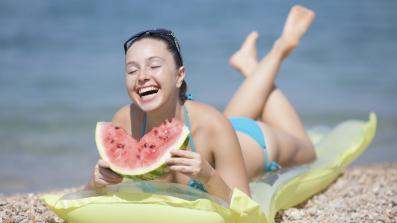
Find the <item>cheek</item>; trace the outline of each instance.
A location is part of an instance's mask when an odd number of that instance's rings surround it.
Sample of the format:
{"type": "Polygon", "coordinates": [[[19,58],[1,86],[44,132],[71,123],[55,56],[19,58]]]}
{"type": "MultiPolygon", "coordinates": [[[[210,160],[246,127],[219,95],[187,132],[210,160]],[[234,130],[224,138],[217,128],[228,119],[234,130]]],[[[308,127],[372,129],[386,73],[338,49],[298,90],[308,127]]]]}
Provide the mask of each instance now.
{"type": "Polygon", "coordinates": [[[168,88],[168,87],[172,81],[171,77],[170,79],[170,74],[166,72],[157,72],[152,74],[152,80],[158,84],[162,88],[168,88]]]}
{"type": "Polygon", "coordinates": [[[177,83],[177,76],[174,70],[171,69],[169,70],[162,75],[158,77],[160,78],[170,86],[175,87],[177,83]]]}
{"type": "Polygon", "coordinates": [[[133,87],[135,83],[135,78],[131,75],[126,75],[125,78],[125,83],[127,87],[131,87],[129,86],[133,87]]]}
{"type": "Polygon", "coordinates": [[[126,76],[125,81],[125,85],[129,93],[132,93],[133,92],[135,88],[135,84],[136,78],[135,78],[132,76],[126,76]]]}

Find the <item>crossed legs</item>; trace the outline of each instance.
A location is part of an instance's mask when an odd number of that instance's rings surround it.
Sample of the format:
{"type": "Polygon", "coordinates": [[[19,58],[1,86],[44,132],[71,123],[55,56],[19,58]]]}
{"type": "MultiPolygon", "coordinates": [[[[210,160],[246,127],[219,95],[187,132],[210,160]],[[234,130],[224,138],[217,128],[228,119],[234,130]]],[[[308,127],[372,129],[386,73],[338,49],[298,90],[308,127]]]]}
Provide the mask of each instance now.
{"type": "MultiPolygon", "coordinates": [[[[283,166],[289,166],[309,162],[315,159],[315,154],[313,146],[297,113],[281,90],[275,86],[274,82],[282,62],[289,55],[292,50],[298,46],[300,40],[308,29],[314,18],[314,13],[310,10],[300,6],[294,6],[291,10],[287,18],[282,34],[275,42],[269,53],[259,62],[257,58],[256,47],[256,41],[259,33],[253,32],[249,34],[239,50],[230,58],[230,64],[244,75],[245,79],[230,101],[225,110],[224,114],[229,117],[247,117],[256,120],[263,130],[268,146],[267,150],[270,160],[278,162],[283,166]]],[[[238,136],[249,175],[252,179],[263,171],[263,159],[258,159],[263,153],[262,148],[255,147],[253,141],[242,134],[237,132],[238,136]]]]}

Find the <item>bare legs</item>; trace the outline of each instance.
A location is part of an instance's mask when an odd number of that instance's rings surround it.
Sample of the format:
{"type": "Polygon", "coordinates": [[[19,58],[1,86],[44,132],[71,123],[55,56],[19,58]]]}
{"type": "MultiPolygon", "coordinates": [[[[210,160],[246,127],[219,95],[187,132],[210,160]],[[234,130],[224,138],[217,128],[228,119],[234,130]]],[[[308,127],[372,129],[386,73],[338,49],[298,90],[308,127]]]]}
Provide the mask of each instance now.
{"type": "MultiPolygon", "coordinates": [[[[260,121],[265,133],[269,146],[269,153],[270,159],[278,162],[285,166],[297,164],[313,160],[315,156],[312,145],[308,137],[301,121],[297,113],[282,92],[274,84],[276,76],[283,61],[298,44],[303,35],[308,29],[314,18],[314,14],[311,10],[298,6],[294,6],[291,10],[289,14],[280,38],[276,40],[270,52],[259,62],[257,61],[256,42],[258,35],[255,31],[249,34],[242,46],[230,59],[230,63],[233,67],[241,72],[246,78],[240,86],[227,106],[224,112],[228,117],[241,116],[260,121]]],[[[243,154],[251,152],[250,148],[244,149],[245,145],[250,143],[239,135],[240,144],[242,144],[243,154]]],[[[253,154],[246,154],[245,157],[256,156],[253,154]]]]}
{"type": "MultiPolygon", "coordinates": [[[[284,58],[288,56],[291,51],[298,46],[300,40],[308,29],[313,21],[315,16],[312,11],[301,6],[294,6],[291,10],[287,18],[282,34],[279,39],[275,43],[273,49],[277,46],[277,43],[279,43],[280,47],[284,46],[284,58]]],[[[230,63],[232,67],[239,71],[245,76],[247,76],[253,73],[257,70],[258,63],[258,59],[256,49],[256,45],[257,39],[259,35],[255,30],[247,36],[240,49],[233,54],[230,59],[230,63]]],[[[264,61],[265,59],[261,60],[264,61]]]]}
{"type": "Polygon", "coordinates": [[[259,35],[256,31],[252,31],[246,38],[240,49],[234,53],[230,59],[230,62],[231,66],[240,71],[240,73],[241,73],[246,76],[253,73],[256,69],[258,64],[258,58],[256,48],[256,43],[259,35]]]}

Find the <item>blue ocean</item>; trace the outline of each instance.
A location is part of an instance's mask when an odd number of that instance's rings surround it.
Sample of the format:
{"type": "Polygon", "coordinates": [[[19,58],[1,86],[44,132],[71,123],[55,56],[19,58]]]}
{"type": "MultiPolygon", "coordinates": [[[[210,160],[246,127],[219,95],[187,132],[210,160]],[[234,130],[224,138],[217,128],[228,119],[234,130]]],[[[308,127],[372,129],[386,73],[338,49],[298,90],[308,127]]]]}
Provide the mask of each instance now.
{"type": "Polygon", "coordinates": [[[327,1],[226,0],[178,1],[110,1],[44,0],[38,1],[2,0],[0,7],[0,194],[20,193],[52,190],[82,185],[88,181],[98,156],[94,140],[94,130],[97,121],[109,121],[118,108],[130,102],[124,86],[124,62],[123,41],[142,29],[165,27],[173,30],[179,38],[186,67],[189,92],[198,100],[212,105],[222,110],[244,78],[228,65],[228,58],[237,50],[247,34],[254,29],[260,33],[258,48],[261,58],[268,51],[280,33],[289,10],[295,4],[301,4],[316,11],[316,21],[299,46],[283,65],[276,83],[286,94],[301,116],[307,129],[316,126],[332,127],[346,119],[367,119],[370,111],[376,112],[379,119],[377,134],[374,141],[365,153],[355,161],[354,165],[397,161],[397,75],[396,71],[397,27],[395,16],[397,0],[327,1]]]}

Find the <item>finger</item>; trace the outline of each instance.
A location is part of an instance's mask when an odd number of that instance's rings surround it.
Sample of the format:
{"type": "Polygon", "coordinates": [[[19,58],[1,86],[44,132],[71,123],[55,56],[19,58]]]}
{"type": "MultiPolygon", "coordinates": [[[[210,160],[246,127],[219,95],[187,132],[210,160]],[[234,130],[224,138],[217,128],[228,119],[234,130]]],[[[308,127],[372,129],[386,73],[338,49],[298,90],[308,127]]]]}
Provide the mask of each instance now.
{"type": "Polygon", "coordinates": [[[122,178],[121,176],[110,169],[104,168],[99,168],[99,173],[105,177],[111,179],[117,179],[115,180],[122,178]]]}
{"type": "Polygon", "coordinates": [[[181,150],[172,150],[171,153],[172,156],[180,157],[191,158],[191,159],[196,157],[196,153],[192,152],[193,151],[181,150]]]}
{"type": "Polygon", "coordinates": [[[114,184],[121,183],[118,181],[111,181],[101,178],[99,178],[95,180],[95,185],[98,187],[102,187],[114,184]]]}
{"type": "Polygon", "coordinates": [[[117,184],[123,181],[121,180],[123,179],[101,179],[107,182],[109,184],[117,184]]]}
{"type": "Polygon", "coordinates": [[[121,182],[122,180],[122,178],[110,178],[106,176],[102,175],[98,177],[98,180],[100,180],[107,183],[108,184],[116,184],[121,182]]]}
{"type": "Polygon", "coordinates": [[[192,159],[185,158],[181,158],[177,157],[179,158],[170,158],[166,160],[166,164],[171,165],[181,165],[190,166],[194,164],[194,160],[192,159]]]}
{"type": "Polygon", "coordinates": [[[188,166],[184,166],[174,165],[173,166],[169,166],[169,169],[176,172],[180,172],[186,174],[191,174],[193,173],[193,169],[188,166]]]}
{"type": "Polygon", "coordinates": [[[100,178],[101,176],[108,179],[118,179],[122,177],[120,176],[116,173],[115,173],[108,169],[100,169],[99,172],[100,178]]]}
{"type": "Polygon", "coordinates": [[[102,179],[95,179],[94,183],[96,188],[101,187],[103,187],[108,185],[109,183],[106,181],[102,179]]]}
{"type": "Polygon", "coordinates": [[[110,164],[104,160],[100,159],[99,159],[97,163],[99,167],[108,168],[110,168],[110,164]]]}

